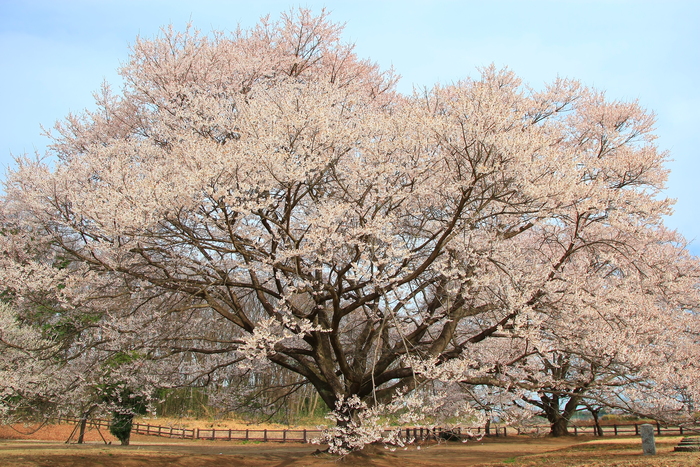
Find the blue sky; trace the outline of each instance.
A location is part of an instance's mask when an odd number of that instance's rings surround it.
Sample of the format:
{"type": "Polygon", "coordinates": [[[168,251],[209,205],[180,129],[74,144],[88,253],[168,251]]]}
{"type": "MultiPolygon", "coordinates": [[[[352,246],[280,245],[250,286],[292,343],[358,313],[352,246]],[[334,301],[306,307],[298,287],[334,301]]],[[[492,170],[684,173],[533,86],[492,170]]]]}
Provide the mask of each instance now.
{"type": "Polygon", "coordinates": [[[410,92],[413,86],[430,86],[437,82],[450,82],[477,74],[477,67],[488,65],[507,66],[536,88],[558,76],[580,79],[583,83],[606,91],[609,99],[636,100],[657,114],[658,143],[673,158],[667,194],[678,200],[674,214],[666,223],[694,241],[690,250],[700,255],[700,136],[696,114],[700,109],[700,1],[591,0],[473,1],[428,0],[318,1],[297,2],[270,0],[225,1],[129,0],[0,0],[0,106],[0,167],[12,166],[12,154],[43,152],[47,140],[41,136],[40,124],[50,128],[57,119],[92,106],[92,94],[104,79],[118,86],[117,67],[128,58],[128,46],[137,36],[154,37],[167,23],[181,29],[189,21],[202,31],[235,29],[238,24],[246,29],[267,13],[273,16],[299,5],[318,11],[325,6],[332,14],[332,20],[346,23],[345,39],[356,44],[357,53],[386,67],[393,66],[402,77],[399,90],[410,92]]]}

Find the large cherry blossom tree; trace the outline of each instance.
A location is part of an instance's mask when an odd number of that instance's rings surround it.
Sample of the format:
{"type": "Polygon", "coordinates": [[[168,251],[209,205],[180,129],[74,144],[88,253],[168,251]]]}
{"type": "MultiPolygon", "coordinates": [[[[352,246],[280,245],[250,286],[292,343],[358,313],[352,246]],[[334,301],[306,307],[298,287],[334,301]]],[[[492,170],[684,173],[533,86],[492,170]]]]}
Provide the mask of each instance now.
{"type": "MultiPolygon", "coordinates": [[[[530,89],[509,70],[483,69],[479,77],[402,96],[395,89],[396,76],[357,56],[340,38],[341,26],[301,9],[248,30],[204,36],[192,28],[180,33],[168,28],[156,39],[138,39],[121,71],[125,86],[115,94],[107,84],[96,95],[96,109],[58,121],[52,133],[53,143],[46,158],[20,157],[6,180],[4,214],[23,232],[48,245],[71,266],[60,271],[41,264],[15,280],[18,295],[37,288],[31,281],[51,282],[56,274],[67,275],[58,292],[72,307],[98,310],[102,328],[137,340],[155,359],[176,357],[200,378],[235,365],[253,366],[265,361],[288,369],[313,385],[329,408],[336,409],[339,429],[359,432],[364,408],[389,407],[398,396],[407,397],[432,378],[492,382],[504,334],[542,355],[572,338],[594,348],[609,332],[590,316],[598,313],[641,346],[646,332],[636,331],[639,310],[661,325],[681,314],[690,320],[697,303],[697,268],[693,257],[677,265],[660,251],[682,251],[682,239],[664,229],[662,221],[673,202],[663,197],[666,155],[654,146],[653,117],[634,103],[614,102],[574,81],[558,79],[541,90],[530,89]]],[[[339,450],[360,446],[374,435],[366,433],[336,445],[339,450]]],[[[524,359],[517,348],[511,365],[524,359]]]]}

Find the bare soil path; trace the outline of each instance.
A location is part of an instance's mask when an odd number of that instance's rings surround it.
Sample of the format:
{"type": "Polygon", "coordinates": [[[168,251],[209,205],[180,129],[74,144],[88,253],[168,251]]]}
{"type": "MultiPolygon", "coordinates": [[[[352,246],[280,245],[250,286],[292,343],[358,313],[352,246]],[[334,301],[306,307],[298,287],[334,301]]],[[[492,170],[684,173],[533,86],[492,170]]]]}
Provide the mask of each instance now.
{"type": "Polygon", "coordinates": [[[0,441],[0,465],[11,465],[19,467],[56,466],[100,466],[109,467],[118,466],[181,467],[210,466],[274,466],[278,467],[295,466],[331,466],[342,465],[351,466],[404,467],[440,465],[445,466],[455,466],[476,465],[495,460],[506,460],[512,457],[559,449],[571,446],[573,440],[502,440],[498,442],[489,441],[481,443],[449,443],[422,445],[420,450],[413,446],[405,450],[391,451],[381,447],[373,446],[360,453],[354,453],[341,461],[327,454],[315,453],[317,446],[305,444],[259,443],[251,444],[217,441],[206,441],[148,442],[141,439],[134,439],[131,445],[126,447],[93,443],[81,445],[29,440],[0,441]]]}

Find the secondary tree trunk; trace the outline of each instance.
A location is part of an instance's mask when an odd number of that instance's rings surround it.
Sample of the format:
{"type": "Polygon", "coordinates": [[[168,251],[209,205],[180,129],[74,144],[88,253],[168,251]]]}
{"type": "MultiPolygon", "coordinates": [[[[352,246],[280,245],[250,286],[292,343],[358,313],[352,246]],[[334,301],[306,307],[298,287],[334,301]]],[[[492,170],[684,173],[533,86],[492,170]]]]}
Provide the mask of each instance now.
{"type": "Polygon", "coordinates": [[[84,442],[84,437],[86,429],[87,421],[89,417],[91,412],[96,408],[93,406],[84,411],[81,416],[80,422],[79,435],[77,443],[82,445],[84,442]]]}
{"type": "Polygon", "coordinates": [[[84,414],[80,421],[80,426],[78,439],[77,443],[79,444],[83,444],[84,442],[84,437],[86,429],[87,419],[87,414],[84,414]]]}
{"type": "Polygon", "coordinates": [[[122,446],[130,445],[129,444],[134,415],[129,413],[121,413],[115,412],[109,427],[111,434],[118,438],[122,446]]]}
{"type": "Polygon", "coordinates": [[[599,413],[601,409],[600,408],[594,409],[590,407],[589,406],[589,410],[592,415],[594,422],[594,431],[596,436],[603,437],[603,430],[601,425],[600,424],[599,413]]]}

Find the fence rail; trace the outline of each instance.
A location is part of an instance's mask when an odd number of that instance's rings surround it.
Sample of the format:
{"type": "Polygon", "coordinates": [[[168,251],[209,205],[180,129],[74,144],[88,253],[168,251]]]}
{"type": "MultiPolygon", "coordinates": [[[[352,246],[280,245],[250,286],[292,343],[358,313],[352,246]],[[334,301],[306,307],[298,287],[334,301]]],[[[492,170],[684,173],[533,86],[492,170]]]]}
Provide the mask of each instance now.
{"type": "MultiPolygon", "coordinates": [[[[180,428],[140,423],[133,423],[132,433],[136,434],[171,438],[228,441],[295,442],[307,443],[321,437],[321,429],[303,429],[297,430],[289,429],[275,430],[277,429],[180,428]]],[[[400,428],[403,439],[425,440],[436,439],[462,439],[480,435],[501,437],[518,434],[545,434],[549,432],[549,425],[536,425],[528,427],[491,426],[488,430],[483,427],[455,427],[451,428],[433,427],[418,427],[400,428]]],[[[617,424],[601,425],[604,436],[632,436],[639,435],[639,428],[643,423],[617,424]]],[[[656,422],[656,432],[657,436],[668,435],[700,434],[700,427],[664,426],[656,422]]],[[[595,427],[591,425],[582,425],[570,424],[569,433],[575,435],[595,435],[595,427]]],[[[93,427],[109,428],[109,421],[102,419],[89,419],[88,424],[93,427]]],[[[57,423],[81,423],[80,418],[60,417],[57,423]]]]}
{"type": "MultiPolygon", "coordinates": [[[[146,435],[182,439],[223,440],[230,441],[234,440],[243,441],[284,442],[299,442],[306,443],[316,438],[320,438],[321,430],[313,429],[302,429],[298,430],[286,429],[281,430],[269,429],[236,429],[212,428],[208,429],[194,428],[180,428],[140,423],[133,423],[132,428],[132,434],[146,435]]],[[[93,427],[104,428],[109,428],[109,421],[102,419],[89,419],[88,424],[93,427]]],[[[81,419],[72,417],[63,417],[58,419],[58,423],[80,423],[81,419]]]]}
{"type": "MultiPolygon", "coordinates": [[[[603,436],[639,436],[639,427],[644,423],[634,423],[632,424],[612,424],[600,425],[603,436]]],[[[668,436],[690,434],[700,434],[700,427],[694,426],[663,426],[660,422],[655,422],[656,434],[660,436],[664,435],[668,436]]],[[[594,425],[581,425],[571,424],[569,431],[576,435],[596,435],[596,430],[594,425]]]]}

